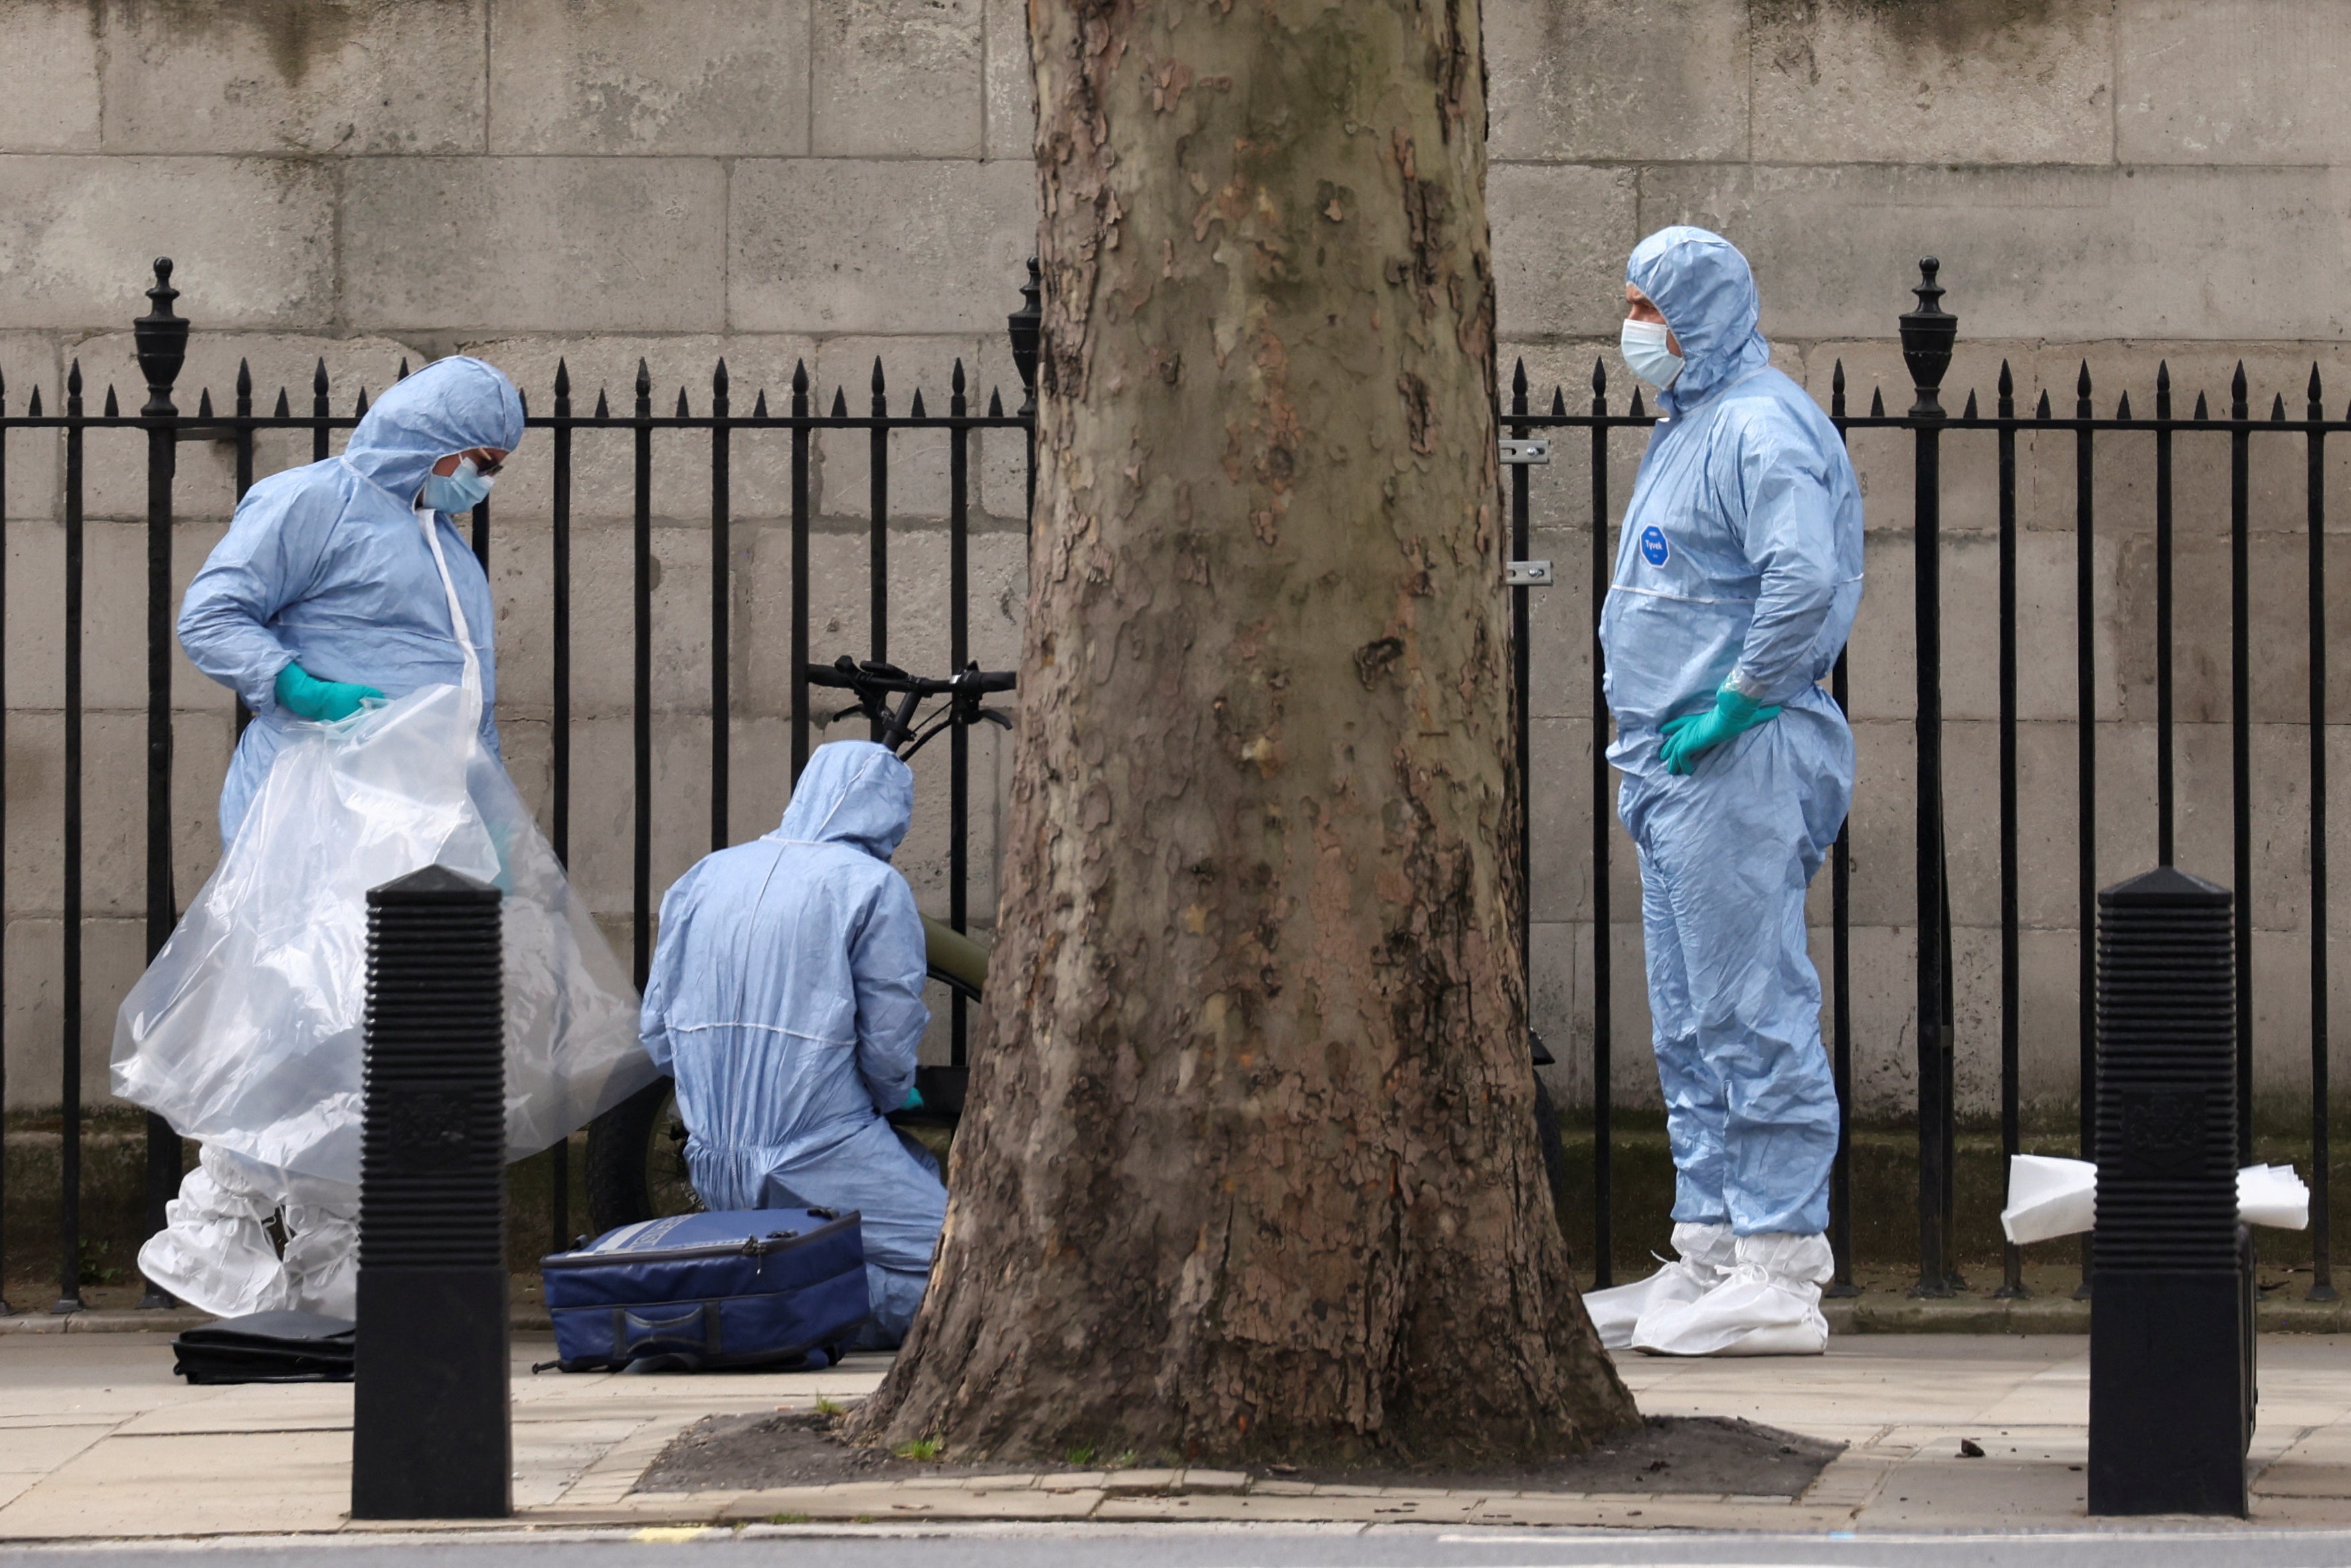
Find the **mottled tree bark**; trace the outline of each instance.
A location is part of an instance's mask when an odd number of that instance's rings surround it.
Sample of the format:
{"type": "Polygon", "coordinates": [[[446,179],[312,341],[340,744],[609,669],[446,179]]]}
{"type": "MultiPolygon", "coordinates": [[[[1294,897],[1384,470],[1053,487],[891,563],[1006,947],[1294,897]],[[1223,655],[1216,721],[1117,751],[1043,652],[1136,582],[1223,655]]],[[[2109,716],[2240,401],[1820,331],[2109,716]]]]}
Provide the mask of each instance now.
{"type": "Polygon", "coordinates": [[[1494,348],[1478,0],[1031,0],[1045,285],[1040,484],[1003,908],[940,1261],[921,1321],[862,1427],[890,1441],[935,1435],[960,1455],[1175,1450],[1191,1458],[1300,1453],[1447,1456],[1573,1451],[1635,1416],[1575,1295],[1534,1143],[1516,877],[1513,702],[1492,390],[1494,348]]]}

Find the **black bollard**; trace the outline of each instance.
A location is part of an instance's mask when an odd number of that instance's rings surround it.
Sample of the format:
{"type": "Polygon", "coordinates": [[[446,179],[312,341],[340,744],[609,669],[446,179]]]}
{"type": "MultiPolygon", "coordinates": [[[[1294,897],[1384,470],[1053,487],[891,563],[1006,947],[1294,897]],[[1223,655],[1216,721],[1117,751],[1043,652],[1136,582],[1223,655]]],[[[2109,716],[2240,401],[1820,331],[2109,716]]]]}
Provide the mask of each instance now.
{"type": "Polygon", "coordinates": [[[2246,1244],[2238,1221],[2233,917],[2230,891],[2168,867],[2102,891],[2097,937],[2096,1276],[2093,1304],[2087,1511],[2093,1514],[2246,1515],[2244,1460],[2252,1432],[2253,1341],[2246,1244]]]}
{"type": "Polygon", "coordinates": [[[501,1518],[511,1512],[508,1307],[502,1232],[505,1138],[500,895],[494,888],[434,865],[369,892],[369,975],[351,1514],[361,1519],[501,1518]]]}

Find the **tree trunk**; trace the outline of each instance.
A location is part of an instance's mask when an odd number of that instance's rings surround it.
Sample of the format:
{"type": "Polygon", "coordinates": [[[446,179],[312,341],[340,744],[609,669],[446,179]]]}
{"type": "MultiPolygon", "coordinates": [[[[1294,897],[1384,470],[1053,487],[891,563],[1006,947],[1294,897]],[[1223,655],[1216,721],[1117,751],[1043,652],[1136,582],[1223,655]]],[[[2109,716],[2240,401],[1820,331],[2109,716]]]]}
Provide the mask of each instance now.
{"type": "Polygon", "coordinates": [[[1636,1416],[1580,1307],[1531,1134],[1532,1082],[1519,948],[1513,700],[1497,460],[1482,68],[1475,0],[1031,0],[1045,286],[1039,494],[1003,906],[940,1260],[921,1320],[862,1427],[890,1441],[936,1435],[958,1456],[1097,1454],[1451,1456],[1573,1452],[1636,1416]]]}

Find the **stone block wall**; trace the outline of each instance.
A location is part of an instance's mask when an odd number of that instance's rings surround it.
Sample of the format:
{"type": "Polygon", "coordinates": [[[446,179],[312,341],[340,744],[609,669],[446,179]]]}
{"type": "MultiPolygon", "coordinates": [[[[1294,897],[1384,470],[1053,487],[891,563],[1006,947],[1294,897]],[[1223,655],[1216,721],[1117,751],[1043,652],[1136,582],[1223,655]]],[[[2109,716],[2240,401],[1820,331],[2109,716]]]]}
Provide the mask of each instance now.
{"type": "MultiPolygon", "coordinates": [[[[661,406],[705,405],[722,354],[737,408],[786,387],[795,362],[861,408],[878,357],[895,408],[917,386],[936,410],[958,359],[977,391],[1019,387],[1002,333],[1033,233],[1032,120],[1019,0],[0,0],[0,42],[17,68],[0,130],[0,356],[11,410],[37,385],[53,408],[77,360],[93,398],[137,384],[128,334],[153,254],[172,254],[196,335],[181,388],[225,399],[242,357],[268,401],[325,358],[340,408],[410,361],[465,349],[496,360],[546,409],[559,357],[584,410],[602,386],[624,408],[642,358],[661,406]]],[[[1952,406],[2010,360],[2026,406],[2047,387],[2063,413],[2086,358],[2102,411],[2125,389],[2142,410],[2167,360],[2185,408],[2244,358],[2259,404],[2298,394],[2315,359],[2343,402],[2344,131],[2326,89],[2351,61],[2346,0],[1488,0],[1494,232],[1505,361],[1582,405],[1596,358],[1613,377],[1622,257],[1642,233],[1676,220],[1721,227],[1754,258],[1781,364],[1823,396],[1841,359],[1862,409],[1874,385],[1908,401],[1892,329],[1922,253],[1938,254],[1962,331],[1952,406]]],[[[6,442],[5,1031],[11,1106],[54,1103],[58,1040],[60,444],[24,434],[6,442]]],[[[1855,437],[1871,515],[1871,584],[1853,658],[1862,769],[1855,821],[1855,1030],[1863,1109],[1897,1113],[1909,1100],[1908,445],[1892,434],[1855,437]]],[[[2070,437],[2022,442],[2026,1091],[2053,1106],[2071,1097],[2074,1040],[2074,477],[2070,437]]],[[[1573,442],[1535,480],[1538,544],[1564,577],[1535,604],[1536,1008],[1570,1097],[1589,1098],[1593,908],[1589,859],[1588,455],[1573,442]]],[[[141,438],[89,439],[87,1086],[100,1097],[114,1002],[141,960],[141,438]]],[[[2255,484],[2258,1066],[2280,1094],[2308,1072],[2301,457],[2265,443],[2255,484]]],[[[1947,444],[1947,695],[1963,1086],[1971,1111],[1989,1106],[1997,1035],[1990,443],[1947,444]]],[[[574,856],[580,882],[627,940],[629,438],[580,436],[575,483],[574,856]]],[[[2152,859],[2151,511],[2146,437],[2102,444],[2094,485],[2102,877],[2152,859]]],[[[666,432],[655,440],[657,887],[707,847],[707,443],[666,432]]],[[[782,808],[787,756],[785,445],[737,438],[732,481],[733,835],[763,831],[782,808]]],[[[2228,876],[2225,441],[2179,442],[2181,854],[2189,869],[2228,876]]],[[[496,493],[494,551],[508,757],[528,797],[547,800],[548,447],[536,436],[496,493]]],[[[939,441],[900,436],[893,462],[893,657],[943,663],[945,458],[939,441]]],[[[815,641],[820,654],[865,647],[863,436],[821,443],[815,641]]],[[[1024,583],[1019,444],[981,441],[973,643],[984,663],[1014,656],[1024,583]]],[[[212,801],[234,732],[227,694],[180,668],[178,873],[184,898],[215,859],[212,801]]],[[[1652,1102],[1629,849],[1619,838],[1612,887],[1619,1102],[1652,1102]]],[[[184,581],[222,528],[234,497],[225,448],[183,447],[177,570],[184,581]]],[[[945,908],[944,778],[928,758],[907,866],[926,908],[945,908]]],[[[992,800],[1009,753],[985,736],[975,748],[992,800]]],[[[1641,444],[1611,446],[1619,516],[1641,444]]],[[[308,455],[265,442],[264,472],[308,455]]]]}

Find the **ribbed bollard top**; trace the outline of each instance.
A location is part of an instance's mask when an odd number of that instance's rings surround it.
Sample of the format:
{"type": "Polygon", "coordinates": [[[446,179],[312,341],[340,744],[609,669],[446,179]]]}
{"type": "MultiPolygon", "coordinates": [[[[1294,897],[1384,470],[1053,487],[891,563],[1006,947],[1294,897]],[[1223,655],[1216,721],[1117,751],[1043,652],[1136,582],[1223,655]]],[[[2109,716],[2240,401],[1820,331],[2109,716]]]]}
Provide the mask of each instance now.
{"type": "Polygon", "coordinates": [[[360,1260],[362,1267],[432,1267],[503,1262],[502,1197],[505,1134],[500,895],[496,888],[434,865],[370,891],[360,1260]]]}
{"type": "Polygon", "coordinates": [[[2167,867],[2101,892],[2097,959],[2097,1270],[2102,1273],[2235,1269],[2237,1252],[2233,903],[2229,890],[2167,867]]]}

